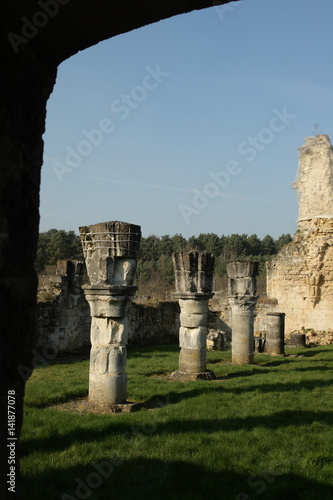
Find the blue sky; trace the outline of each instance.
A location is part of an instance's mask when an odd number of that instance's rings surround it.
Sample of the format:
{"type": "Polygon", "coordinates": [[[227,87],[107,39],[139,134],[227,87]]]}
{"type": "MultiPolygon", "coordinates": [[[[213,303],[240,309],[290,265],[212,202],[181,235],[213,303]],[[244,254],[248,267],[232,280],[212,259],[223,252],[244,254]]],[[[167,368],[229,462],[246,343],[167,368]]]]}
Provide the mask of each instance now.
{"type": "Polygon", "coordinates": [[[141,225],[144,236],[182,233],[185,237],[212,232],[219,234],[240,233],[277,236],[288,232],[293,234],[297,227],[297,201],[291,185],[297,173],[298,147],[304,144],[304,138],[319,133],[333,135],[332,0],[244,0],[239,2],[174,17],[111,39],[79,53],[60,65],[55,87],[48,104],[41,192],[41,216],[40,231],[56,228],[77,231],[79,226],[112,220],[119,220],[141,225]]]}

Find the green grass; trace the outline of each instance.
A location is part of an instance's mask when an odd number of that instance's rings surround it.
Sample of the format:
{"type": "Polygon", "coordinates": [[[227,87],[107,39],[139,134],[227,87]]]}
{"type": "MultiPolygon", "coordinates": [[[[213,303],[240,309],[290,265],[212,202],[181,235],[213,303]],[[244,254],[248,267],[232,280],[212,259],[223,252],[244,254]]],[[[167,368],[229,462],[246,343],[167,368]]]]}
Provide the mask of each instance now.
{"type": "Polygon", "coordinates": [[[22,436],[22,471],[21,488],[25,500],[86,499],[152,500],[283,499],[321,500],[333,498],[333,379],[333,346],[287,350],[287,354],[298,353],[305,357],[274,358],[263,355],[256,355],[254,365],[238,366],[230,364],[231,352],[207,352],[207,368],[214,371],[219,380],[188,382],[171,381],[166,376],[178,366],[178,346],[161,347],[129,349],[128,364],[128,400],[142,401],[158,397],[161,408],[150,411],[144,409],[137,413],[112,415],[78,414],[51,408],[55,404],[87,396],[89,361],[55,363],[36,369],[27,384],[25,403],[25,417],[22,436]]]}

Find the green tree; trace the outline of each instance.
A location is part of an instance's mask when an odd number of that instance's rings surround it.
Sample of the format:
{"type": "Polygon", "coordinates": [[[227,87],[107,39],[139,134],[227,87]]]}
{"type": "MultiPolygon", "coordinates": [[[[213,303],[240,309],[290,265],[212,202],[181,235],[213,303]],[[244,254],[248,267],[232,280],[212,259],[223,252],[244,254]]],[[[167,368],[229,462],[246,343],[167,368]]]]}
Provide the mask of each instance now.
{"type": "Polygon", "coordinates": [[[261,242],[257,235],[256,234],[252,234],[247,238],[248,250],[248,254],[256,256],[261,254],[261,242]]]}
{"type": "Polygon", "coordinates": [[[237,234],[233,234],[228,237],[226,244],[224,248],[226,259],[233,260],[243,258],[245,258],[248,252],[247,251],[248,247],[247,242],[247,235],[243,234],[241,235],[237,234]]]}
{"type": "Polygon", "coordinates": [[[180,234],[176,234],[171,238],[172,242],[173,253],[174,252],[178,252],[182,251],[186,248],[187,244],[187,240],[180,234]]]}
{"type": "Polygon", "coordinates": [[[276,248],[277,252],[279,252],[283,246],[291,242],[292,240],[292,238],[290,234],[288,232],[287,234],[283,234],[277,239],[276,244],[276,248]]]}
{"type": "Polygon", "coordinates": [[[142,238],[141,240],[140,249],[140,259],[144,261],[157,261],[160,255],[160,238],[154,235],[151,235],[146,238],[142,238]]]}
{"type": "Polygon", "coordinates": [[[172,240],[169,235],[165,235],[160,238],[159,252],[160,256],[165,255],[170,256],[173,252],[173,244],[172,240]]]}
{"type": "Polygon", "coordinates": [[[271,255],[276,254],[276,247],[274,239],[269,235],[266,235],[261,241],[261,251],[262,255],[271,255]]]}
{"type": "Polygon", "coordinates": [[[145,260],[139,259],[137,265],[137,278],[139,282],[144,282],[149,281],[150,278],[156,274],[156,262],[151,260],[145,260]]]}
{"type": "Polygon", "coordinates": [[[45,266],[55,264],[57,260],[73,259],[78,260],[83,260],[83,255],[80,237],[72,230],[67,232],[64,230],[50,229],[49,231],[40,233],[37,251],[37,256],[35,264],[36,270],[40,272],[44,269],[45,266]]]}
{"type": "Polygon", "coordinates": [[[214,233],[204,233],[206,234],[201,233],[200,235],[199,233],[198,239],[202,246],[205,251],[213,253],[215,256],[219,256],[221,254],[222,248],[222,242],[218,235],[214,233]]]}
{"type": "Polygon", "coordinates": [[[160,257],[157,264],[157,269],[159,272],[162,279],[163,283],[168,284],[172,284],[174,281],[174,272],[172,260],[171,256],[167,255],[169,256],[163,254],[160,257]]]}
{"type": "Polygon", "coordinates": [[[188,251],[192,251],[194,250],[199,251],[203,251],[204,249],[204,247],[202,241],[198,238],[193,235],[194,236],[189,237],[186,250],[188,251]]]}

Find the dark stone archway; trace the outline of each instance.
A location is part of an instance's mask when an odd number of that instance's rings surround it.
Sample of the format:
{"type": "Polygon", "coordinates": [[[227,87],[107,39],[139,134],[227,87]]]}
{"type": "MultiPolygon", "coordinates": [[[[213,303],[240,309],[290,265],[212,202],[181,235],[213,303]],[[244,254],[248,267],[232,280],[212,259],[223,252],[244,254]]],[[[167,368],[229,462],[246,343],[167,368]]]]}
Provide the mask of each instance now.
{"type": "MultiPolygon", "coordinates": [[[[57,67],[61,62],[77,52],[108,38],[175,15],[226,3],[231,0],[214,1],[208,0],[150,0],[139,2],[132,0],[126,2],[103,0],[2,0],[0,7],[0,27],[1,33],[0,50],[1,64],[0,87],[0,307],[1,314],[0,331],[0,422],[1,472],[0,495],[2,499],[15,498],[17,494],[9,491],[7,481],[8,466],[7,439],[8,435],[7,400],[8,390],[15,391],[16,407],[16,437],[19,437],[22,424],[24,385],[31,372],[33,361],[37,280],[34,268],[39,226],[39,194],[43,147],[42,135],[45,127],[46,103],[55,83],[57,67]]],[[[15,464],[16,477],[19,471],[18,458],[15,464]]],[[[18,455],[18,440],[15,444],[18,455]]]]}

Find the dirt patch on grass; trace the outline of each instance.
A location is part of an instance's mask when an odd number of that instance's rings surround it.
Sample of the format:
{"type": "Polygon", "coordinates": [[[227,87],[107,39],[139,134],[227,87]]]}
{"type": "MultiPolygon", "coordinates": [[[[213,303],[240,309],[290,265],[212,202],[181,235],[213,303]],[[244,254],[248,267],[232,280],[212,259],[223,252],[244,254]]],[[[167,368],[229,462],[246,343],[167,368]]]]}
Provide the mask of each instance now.
{"type": "Polygon", "coordinates": [[[72,413],[85,414],[115,415],[121,413],[133,413],[139,411],[144,408],[147,410],[154,410],[166,406],[160,399],[154,399],[143,402],[127,402],[123,404],[116,404],[112,405],[108,404],[97,404],[92,402],[87,398],[83,398],[54,405],[50,407],[52,408],[72,413]]]}

